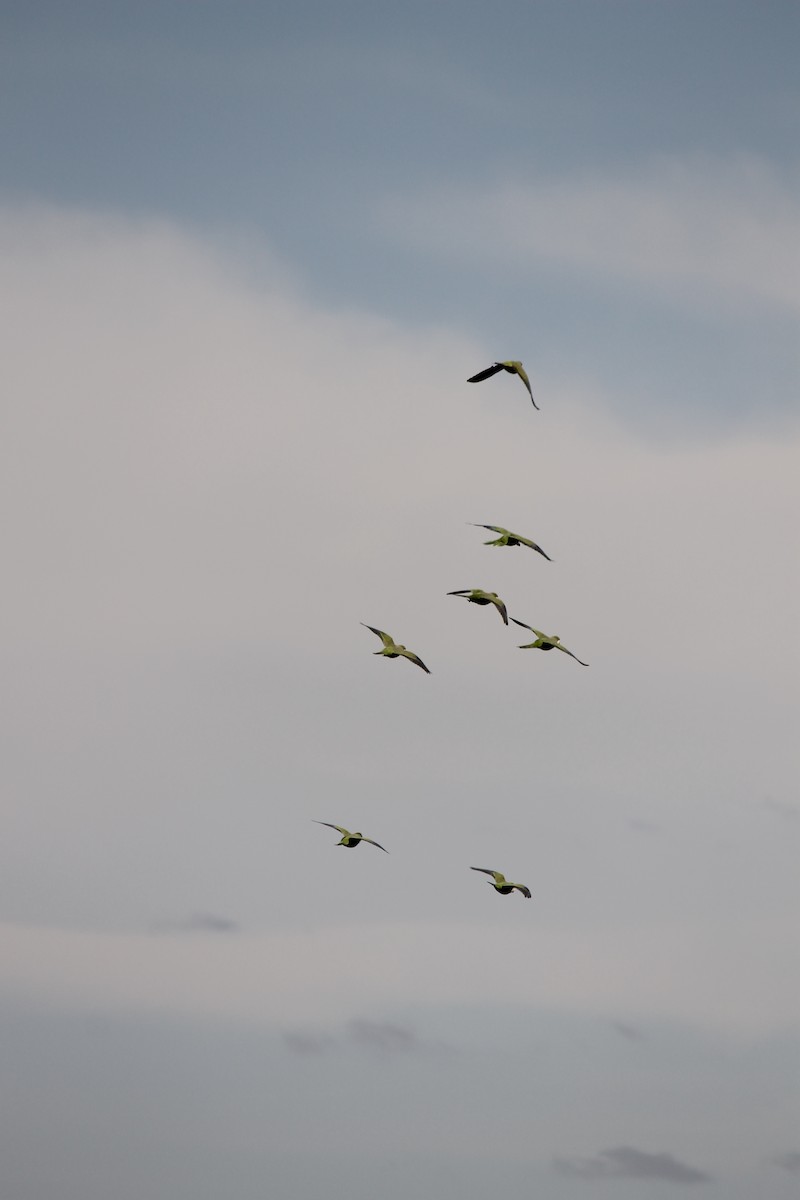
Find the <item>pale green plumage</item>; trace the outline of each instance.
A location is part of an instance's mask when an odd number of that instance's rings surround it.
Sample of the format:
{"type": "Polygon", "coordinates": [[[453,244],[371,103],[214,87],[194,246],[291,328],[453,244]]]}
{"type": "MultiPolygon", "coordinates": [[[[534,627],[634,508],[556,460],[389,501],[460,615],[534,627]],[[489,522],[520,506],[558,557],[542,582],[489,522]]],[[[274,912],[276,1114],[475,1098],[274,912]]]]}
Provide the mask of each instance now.
{"type": "Polygon", "coordinates": [[[492,592],[488,592],[478,588],[471,589],[462,589],[448,592],[447,595],[461,596],[469,602],[482,606],[490,604],[494,605],[497,609],[504,623],[508,626],[508,616],[506,606],[496,593],[492,592]]]}
{"type": "Polygon", "coordinates": [[[417,655],[402,645],[394,642],[390,635],[374,627],[369,626],[362,622],[361,624],[379,637],[383,644],[383,649],[372,653],[392,658],[402,656],[407,658],[424,671],[430,675],[430,671],[417,655]]]}
{"type": "Polygon", "coordinates": [[[350,848],[354,848],[361,842],[367,842],[388,853],[383,846],[372,839],[367,837],[359,832],[351,832],[339,825],[317,820],[315,818],[314,823],[319,823],[335,829],[343,835],[341,839],[337,844],[350,848]]]}
{"type": "Polygon", "coordinates": [[[511,882],[506,880],[505,876],[500,872],[489,869],[472,867],[471,869],[490,875],[494,878],[491,884],[500,894],[510,894],[514,889],[519,890],[525,898],[531,898],[531,893],[529,889],[526,885],[511,882]]]}
{"type": "Polygon", "coordinates": [[[495,532],[501,535],[496,539],[491,539],[483,544],[493,546],[505,546],[516,547],[522,545],[533,549],[548,560],[552,561],[540,546],[531,540],[497,525],[474,523],[469,523],[476,527],[483,528],[495,532]]]}
{"type": "Polygon", "coordinates": [[[529,379],[521,361],[516,360],[496,361],[489,367],[469,378],[468,382],[474,383],[483,381],[502,370],[519,376],[529,394],[534,407],[539,410],[533,397],[529,379]]]}
{"type": "Polygon", "coordinates": [[[560,639],[558,635],[547,635],[540,631],[515,618],[511,618],[512,621],[522,627],[528,629],[536,635],[536,641],[521,646],[518,648],[536,648],[546,651],[557,649],[572,657],[583,666],[589,666],[589,664],[579,659],[576,655],[561,644],[560,639]]]}

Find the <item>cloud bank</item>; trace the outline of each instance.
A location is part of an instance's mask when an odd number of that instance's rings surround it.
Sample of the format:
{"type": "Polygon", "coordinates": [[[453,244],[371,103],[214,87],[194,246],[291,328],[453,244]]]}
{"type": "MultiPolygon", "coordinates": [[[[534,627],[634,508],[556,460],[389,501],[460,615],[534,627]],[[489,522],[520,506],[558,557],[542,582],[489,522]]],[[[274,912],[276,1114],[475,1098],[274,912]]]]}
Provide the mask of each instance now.
{"type": "Polygon", "coordinates": [[[3,310],[8,316],[6,420],[0,452],[5,583],[3,726],[8,736],[0,890],[3,979],[11,991],[76,1004],[226,1014],[249,1020],[345,1020],[363,1004],[493,1002],[508,962],[520,963],[506,1003],[551,1003],[644,1017],[655,1012],[752,1031],[794,1020],[798,982],[787,955],[796,872],[792,846],[748,825],[753,795],[787,793],[792,768],[794,675],[785,651],[793,628],[798,574],[793,557],[796,445],[749,437],[711,445],[647,446],[607,415],[602,395],[567,378],[552,382],[535,414],[521,387],[469,388],[465,376],[486,361],[484,348],[454,330],[411,329],[370,314],[312,305],[281,269],[260,285],[197,240],[164,223],[12,208],[0,216],[3,310]],[[513,613],[585,651],[593,668],[582,672],[562,656],[521,654],[499,624],[445,596],[465,584],[497,589],[513,613]],[[191,913],[198,894],[213,914],[237,913],[247,935],[163,940],[134,934],[154,913],[191,913]],[[394,852],[388,864],[304,840],[312,817],[348,821],[356,808],[394,852]],[[536,884],[529,915],[466,882],[471,862],[488,861],[536,884]],[[554,565],[483,546],[468,520],[501,523],[542,540],[554,565]],[[417,648],[434,675],[371,656],[374,639],[358,622],[376,623],[417,648]],[[631,815],[660,829],[657,839],[619,835],[631,815]],[[476,944],[492,970],[475,978],[476,944]]]}
{"type": "Polygon", "coordinates": [[[601,1151],[598,1155],[587,1158],[557,1158],[555,1162],[556,1170],[562,1174],[587,1180],[620,1179],[657,1179],[676,1184],[687,1185],[711,1182],[712,1177],[704,1172],[681,1162],[668,1153],[652,1153],[626,1146],[601,1151]]]}

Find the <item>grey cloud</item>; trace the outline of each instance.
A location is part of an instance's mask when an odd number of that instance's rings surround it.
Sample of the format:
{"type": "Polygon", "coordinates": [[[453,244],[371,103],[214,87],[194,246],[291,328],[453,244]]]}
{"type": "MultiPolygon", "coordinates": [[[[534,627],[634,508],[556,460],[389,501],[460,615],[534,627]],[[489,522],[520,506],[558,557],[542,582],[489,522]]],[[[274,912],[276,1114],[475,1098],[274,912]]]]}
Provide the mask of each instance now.
{"type": "Polygon", "coordinates": [[[152,932],[163,933],[206,933],[225,934],[238,932],[240,928],[238,922],[221,915],[205,912],[198,912],[176,920],[158,922],[151,926],[152,932]]]}
{"type": "Polygon", "coordinates": [[[592,1157],[555,1158],[555,1170],[565,1175],[589,1180],[617,1178],[640,1179],[660,1179],[670,1182],[687,1185],[709,1182],[712,1178],[708,1174],[681,1162],[668,1153],[650,1153],[631,1147],[623,1146],[605,1150],[592,1157]]]}
{"type": "Polygon", "coordinates": [[[334,1044],[334,1039],[328,1035],[299,1030],[285,1031],[282,1037],[286,1045],[294,1054],[309,1056],[325,1054],[334,1044]]]}
{"type": "Polygon", "coordinates": [[[771,1160],[772,1164],[790,1173],[796,1174],[800,1174],[800,1152],[796,1151],[791,1151],[774,1156],[771,1160]]]}
{"type": "Polygon", "coordinates": [[[762,802],[762,807],[768,811],[787,821],[794,821],[800,818],[800,806],[788,801],[777,799],[770,797],[766,797],[762,802]]]}
{"type": "Polygon", "coordinates": [[[644,1039],[644,1035],[639,1028],[626,1022],[618,1021],[611,1021],[612,1028],[621,1036],[629,1040],[636,1041],[640,1041],[644,1039]]]}
{"type": "Polygon", "coordinates": [[[636,817],[629,817],[627,821],[628,826],[633,832],[647,834],[659,832],[659,826],[655,823],[647,819],[636,817]]]}
{"type": "Polygon", "coordinates": [[[355,1047],[376,1054],[404,1054],[446,1050],[451,1048],[441,1043],[427,1042],[420,1038],[414,1030],[407,1026],[361,1018],[354,1018],[348,1022],[339,1033],[320,1033],[316,1031],[299,1029],[285,1031],[282,1036],[286,1045],[293,1053],[304,1055],[322,1054],[337,1047],[351,1048],[355,1047]]]}
{"type": "Polygon", "coordinates": [[[369,1050],[392,1053],[397,1052],[406,1053],[420,1048],[420,1043],[415,1033],[409,1028],[388,1023],[376,1022],[364,1019],[354,1019],[347,1024],[348,1035],[355,1043],[369,1050]]]}

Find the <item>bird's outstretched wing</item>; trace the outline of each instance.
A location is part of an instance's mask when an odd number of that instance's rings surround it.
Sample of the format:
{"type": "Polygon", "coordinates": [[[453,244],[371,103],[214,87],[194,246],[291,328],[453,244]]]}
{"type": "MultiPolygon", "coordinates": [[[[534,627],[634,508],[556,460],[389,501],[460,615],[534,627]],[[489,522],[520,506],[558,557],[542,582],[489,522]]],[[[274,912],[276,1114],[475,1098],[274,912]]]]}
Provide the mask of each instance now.
{"type": "Polygon", "coordinates": [[[381,630],[361,622],[361,624],[379,637],[384,645],[385,646],[389,646],[394,644],[393,640],[390,635],[381,630]]]}
{"type": "Polygon", "coordinates": [[[501,370],[505,369],[502,363],[496,362],[491,366],[471,377],[466,381],[473,383],[482,381],[496,374],[501,370]]]}
{"type": "Polygon", "coordinates": [[[506,626],[508,625],[508,620],[509,620],[505,603],[498,597],[492,601],[499,612],[506,626]]]}
{"type": "Polygon", "coordinates": [[[512,621],[520,626],[529,630],[534,633],[537,637],[545,640],[549,640],[547,635],[531,626],[515,618],[511,618],[512,621]]]}
{"type": "Polygon", "coordinates": [[[534,550],[544,557],[549,561],[553,560],[544,551],[540,546],[531,540],[520,535],[512,534],[513,537],[522,544],[534,550]]]}
{"type": "Polygon", "coordinates": [[[407,658],[422,669],[430,675],[430,671],[419,657],[413,652],[404,648],[398,652],[403,656],[407,658]]]}
{"type": "Polygon", "coordinates": [[[389,853],[384,847],[372,839],[364,836],[363,835],[361,840],[369,843],[373,845],[387,853],[389,853]]]}
{"type": "Polygon", "coordinates": [[[350,836],[350,831],[345,828],[338,825],[314,819],[314,823],[319,823],[331,828],[333,828],[338,831],[344,836],[350,836]]]}
{"type": "Polygon", "coordinates": [[[494,879],[496,883],[501,883],[505,882],[505,877],[502,873],[489,869],[483,868],[471,867],[470,869],[491,875],[494,879]]]}
{"type": "Polygon", "coordinates": [[[530,383],[528,376],[521,362],[514,362],[513,368],[519,376],[529,393],[533,405],[538,411],[538,406],[534,400],[530,383]]]}
{"type": "Polygon", "coordinates": [[[530,890],[527,886],[519,884],[511,885],[518,890],[527,898],[531,899],[531,894],[530,890]]]}
{"type": "Polygon", "coordinates": [[[554,647],[558,649],[572,657],[582,665],[588,667],[589,664],[580,659],[572,652],[562,645],[557,642],[554,647]]]}

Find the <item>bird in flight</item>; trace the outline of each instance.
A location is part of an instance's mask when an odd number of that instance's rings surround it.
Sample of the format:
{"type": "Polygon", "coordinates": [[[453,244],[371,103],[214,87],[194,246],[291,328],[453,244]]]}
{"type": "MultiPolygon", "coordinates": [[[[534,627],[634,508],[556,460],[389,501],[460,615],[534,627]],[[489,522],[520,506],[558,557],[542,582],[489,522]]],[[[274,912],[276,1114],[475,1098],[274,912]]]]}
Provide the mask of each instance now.
{"type": "Polygon", "coordinates": [[[315,822],[333,828],[342,834],[342,839],[336,844],[350,848],[355,848],[362,841],[367,842],[388,853],[382,845],[358,832],[351,832],[344,828],[338,825],[326,822],[314,820],[315,822]]]}
{"type": "Polygon", "coordinates": [[[508,625],[508,616],[506,606],[496,593],[492,592],[488,592],[477,588],[471,589],[463,589],[449,592],[447,595],[461,596],[470,602],[481,606],[491,604],[495,606],[500,614],[504,624],[508,625]]]}
{"type": "Polygon", "coordinates": [[[523,545],[535,550],[549,561],[553,561],[540,546],[531,540],[497,525],[474,523],[468,523],[476,527],[484,528],[500,535],[497,539],[491,539],[485,542],[484,545],[517,547],[523,545]]]}
{"type": "Polygon", "coordinates": [[[529,394],[534,407],[539,410],[533,397],[529,379],[521,361],[509,360],[496,362],[491,366],[471,377],[467,381],[473,383],[480,382],[503,370],[509,373],[518,375],[525,386],[529,394]]]}
{"type": "Polygon", "coordinates": [[[531,893],[529,888],[522,884],[509,882],[502,873],[489,869],[473,867],[471,869],[485,873],[493,877],[493,882],[489,881],[496,891],[504,895],[510,894],[514,889],[519,890],[525,898],[531,898],[531,893]]]}
{"type": "Polygon", "coordinates": [[[547,635],[538,630],[515,618],[511,618],[515,623],[524,628],[528,629],[536,635],[536,640],[530,643],[521,646],[518,648],[537,648],[547,652],[555,648],[567,654],[584,666],[589,666],[589,664],[581,660],[573,653],[560,643],[560,639],[558,635],[547,635]]]}
{"type": "Polygon", "coordinates": [[[427,667],[417,655],[402,645],[394,642],[390,635],[374,627],[369,626],[362,622],[361,624],[379,637],[383,644],[383,648],[373,653],[391,658],[401,656],[405,657],[429,674],[431,673],[427,667]]]}

